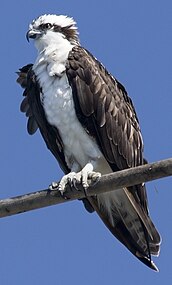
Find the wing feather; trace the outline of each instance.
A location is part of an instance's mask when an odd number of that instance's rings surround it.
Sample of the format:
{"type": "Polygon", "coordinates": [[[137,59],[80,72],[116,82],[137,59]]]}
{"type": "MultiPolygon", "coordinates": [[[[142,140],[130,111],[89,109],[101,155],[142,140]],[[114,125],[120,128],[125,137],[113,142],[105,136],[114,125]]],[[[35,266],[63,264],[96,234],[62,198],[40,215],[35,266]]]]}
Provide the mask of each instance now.
{"type": "MultiPolygon", "coordinates": [[[[127,168],[133,167],[144,164],[143,153],[143,142],[138,119],[132,102],[123,86],[105,69],[103,65],[94,58],[88,51],[78,46],[73,48],[69,55],[66,68],[68,79],[72,88],[76,110],[76,114],[82,125],[86,121],[85,127],[90,134],[94,136],[102,152],[109,163],[113,171],[121,170],[127,168]],[[75,63],[75,72],[72,70],[73,60],[75,63]]],[[[109,217],[109,215],[96,197],[90,197],[89,200],[110,231],[138,258],[143,262],[152,268],[156,269],[151,260],[151,254],[158,255],[159,251],[160,237],[148,214],[147,198],[145,186],[141,185],[137,185],[125,189],[122,195],[126,195],[128,210],[122,210],[119,205],[113,206],[113,201],[114,197],[109,196],[109,201],[113,217],[109,217]],[[136,220],[132,224],[130,218],[136,220]],[[134,214],[134,218],[129,216],[134,214]]]]}
{"type": "MultiPolygon", "coordinates": [[[[125,162],[122,168],[137,166],[137,161],[142,162],[143,143],[138,120],[131,100],[128,96],[124,88],[115,78],[111,76],[101,64],[91,56],[89,52],[82,48],[78,47],[74,47],[69,57],[67,65],[67,73],[70,83],[75,82],[75,93],[79,94],[78,99],[80,107],[84,116],[88,117],[95,113],[90,119],[95,121],[96,127],[96,132],[101,132],[101,129],[105,124],[107,129],[107,136],[104,131],[104,135],[101,139],[107,140],[109,135],[112,137],[113,143],[118,146],[118,152],[124,157],[125,162]],[[73,62],[75,62],[75,72],[73,72],[73,62]],[[75,53],[77,53],[81,56],[78,56],[76,61],[75,53]],[[135,155],[138,159],[133,159],[135,155]],[[110,126],[107,122],[111,122],[110,126]]],[[[106,150],[109,154],[108,160],[112,162],[112,158],[114,150],[109,153],[109,150],[106,150]]],[[[122,163],[114,158],[116,158],[118,154],[114,156],[113,163],[117,165],[122,163]]]]}
{"type": "Polygon", "coordinates": [[[24,98],[21,104],[20,109],[22,112],[26,113],[27,118],[28,116],[27,129],[29,134],[34,134],[39,127],[39,129],[45,141],[47,146],[51,151],[59,162],[60,165],[64,172],[68,174],[69,170],[65,162],[63,151],[63,144],[61,140],[57,130],[53,126],[49,125],[47,121],[41,104],[40,95],[41,91],[37,81],[36,80],[35,75],[32,69],[33,64],[29,64],[20,69],[18,73],[19,77],[18,76],[17,82],[25,89],[23,93],[24,98]]]}

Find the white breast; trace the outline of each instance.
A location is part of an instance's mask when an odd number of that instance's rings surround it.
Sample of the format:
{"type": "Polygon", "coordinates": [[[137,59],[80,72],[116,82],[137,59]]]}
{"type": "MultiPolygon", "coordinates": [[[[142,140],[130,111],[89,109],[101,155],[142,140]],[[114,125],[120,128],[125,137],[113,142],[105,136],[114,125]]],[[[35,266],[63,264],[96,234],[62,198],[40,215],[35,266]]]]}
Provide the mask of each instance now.
{"type": "Polygon", "coordinates": [[[57,65],[56,63],[52,64],[52,62],[48,64],[43,60],[39,60],[39,64],[35,65],[34,70],[36,75],[39,80],[39,83],[42,89],[42,96],[41,101],[43,105],[47,119],[49,123],[57,128],[63,141],[66,161],[69,167],[72,168],[72,164],[74,161],[78,163],[79,168],[83,168],[88,161],[93,160],[99,160],[102,156],[102,155],[94,139],[89,136],[83,128],[76,116],[73,99],[71,87],[70,86],[65,72],[62,73],[60,78],[59,73],[52,76],[52,70],[56,71],[59,70],[59,65],[63,71],[64,64],[57,65]]]}

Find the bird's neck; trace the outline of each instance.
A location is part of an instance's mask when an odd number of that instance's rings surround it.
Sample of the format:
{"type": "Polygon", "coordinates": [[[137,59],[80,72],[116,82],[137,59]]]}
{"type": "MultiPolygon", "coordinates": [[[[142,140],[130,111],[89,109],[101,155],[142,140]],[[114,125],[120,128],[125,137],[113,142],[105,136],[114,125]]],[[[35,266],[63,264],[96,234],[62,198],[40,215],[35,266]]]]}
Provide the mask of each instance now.
{"type": "Polygon", "coordinates": [[[74,45],[73,45],[68,41],[64,39],[59,40],[51,39],[48,44],[47,39],[45,42],[45,40],[40,43],[36,43],[36,46],[38,51],[38,55],[36,61],[34,65],[34,70],[41,65],[42,67],[44,64],[50,76],[59,75],[65,70],[66,61],[67,61],[69,53],[72,49],[74,45]]]}

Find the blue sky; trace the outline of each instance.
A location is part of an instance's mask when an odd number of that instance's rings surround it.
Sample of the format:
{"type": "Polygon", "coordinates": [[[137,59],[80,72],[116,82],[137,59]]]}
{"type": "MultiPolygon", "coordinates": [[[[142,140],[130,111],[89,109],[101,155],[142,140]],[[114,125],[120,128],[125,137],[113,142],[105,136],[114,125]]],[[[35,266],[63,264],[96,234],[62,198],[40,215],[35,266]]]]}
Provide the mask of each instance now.
{"type": "MultiPolygon", "coordinates": [[[[19,110],[19,106],[22,99],[22,91],[16,83],[16,72],[18,68],[35,60],[36,51],[32,43],[28,44],[25,38],[26,31],[31,20],[44,13],[66,14],[74,17],[78,24],[82,45],[91,51],[126,88],[134,103],[139,117],[145,144],[145,156],[151,162],[171,157],[172,151],[172,136],[171,125],[172,103],[171,95],[172,91],[171,69],[172,61],[172,2],[168,0],[150,0],[140,1],[136,0],[76,1],[55,1],[51,0],[43,1],[2,1],[1,3],[1,42],[0,46],[1,62],[1,98],[0,111],[1,133],[0,147],[1,169],[1,186],[0,195],[1,199],[46,188],[51,181],[59,180],[62,174],[55,160],[47,149],[39,133],[31,137],[26,133],[26,120],[24,116],[19,110]]],[[[161,272],[156,273],[148,269],[133,257],[110,233],[96,215],[87,213],[80,202],[76,201],[62,205],[50,207],[6,218],[0,219],[0,284],[56,284],[60,285],[67,284],[98,285],[111,284],[169,284],[172,279],[171,261],[172,249],[172,209],[171,205],[172,195],[172,178],[168,178],[147,183],[151,215],[162,236],[162,248],[159,258],[154,259],[161,272]]]]}

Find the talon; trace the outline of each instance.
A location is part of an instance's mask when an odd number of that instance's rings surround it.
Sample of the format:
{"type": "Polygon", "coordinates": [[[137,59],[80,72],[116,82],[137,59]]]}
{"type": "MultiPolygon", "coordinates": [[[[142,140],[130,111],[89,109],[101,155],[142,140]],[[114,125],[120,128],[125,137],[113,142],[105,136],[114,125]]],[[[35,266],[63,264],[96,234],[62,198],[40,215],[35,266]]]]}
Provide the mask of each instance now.
{"type": "Polygon", "coordinates": [[[75,189],[79,191],[78,186],[77,188],[78,180],[77,181],[76,176],[72,181],[73,185],[72,185],[75,189]]]}
{"type": "Polygon", "coordinates": [[[64,195],[65,190],[63,186],[59,184],[58,189],[57,189],[60,193],[63,197],[64,195]]]}
{"type": "Polygon", "coordinates": [[[74,173],[71,178],[71,176],[67,177],[67,185],[68,183],[71,187],[75,187],[77,189],[76,185],[77,181],[76,176],[74,173]]]}
{"type": "Polygon", "coordinates": [[[84,192],[88,189],[89,185],[87,182],[83,181],[82,182],[82,187],[84,188],[84,192]]]}
{"type": "Polygon", "coordinates": [[[54,190],[58,190],[59,184],[58,182],[53,182],[49,185],[48,189],[49,187],[49,190],[54,191],[54,190]]]}
{"type": "Polygon", "coordinates": [[[65,189],[62,188],[64,187],[61,187],[60,183],[57,190],[61,193],[59,194],[66,200],[70,199],[65,195],[65,189]]]}
{"type": "Polygon", "coordinates": [[[59,190],[60,194],[64,200],[68,200],[71,199],[66,196],[64,191],[60,191],[59,190]]]}
{"type": "Polygon", "coordinates": [[[97,172],[93,172],[89,174],[88,177],[91,181],[91,185],[93,186],[97,184],[101,177],[101,173],[97,172]]]}
{"type": "Polygon", "coordinates": [[[68,177],[67,180],[67,184],[71,185],[72,183],[72,181],[71,177],[68,177]]]}
{"type": "Polygon", "coordinates": [[[49,185],[48,189],[51,191],[55,191],[58,190],[59,191],[61,196],[66,200],[69,199],[68,197],[64,195],[64,191],[65,192],[62,188],[59,182],[53,182],[49,185]]]}

